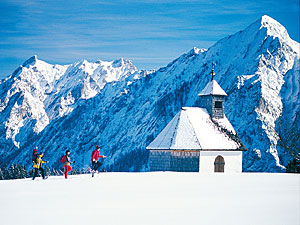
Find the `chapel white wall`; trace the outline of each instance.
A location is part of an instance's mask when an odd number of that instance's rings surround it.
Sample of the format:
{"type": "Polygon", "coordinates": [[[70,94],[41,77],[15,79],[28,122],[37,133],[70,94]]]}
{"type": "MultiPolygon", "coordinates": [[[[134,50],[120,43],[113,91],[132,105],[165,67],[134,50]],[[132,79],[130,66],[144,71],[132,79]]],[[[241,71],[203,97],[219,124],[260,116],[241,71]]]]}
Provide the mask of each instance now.
{"type": "Polygon", "coordinates": [[[214,163],[217,156],[220,155],[223,157],[225,162],[224,173],[241,173],[242,171],[242,151],[202,151],[200,152],[199,165],[199,172],[202,173],[214,173],[214,163]]]}

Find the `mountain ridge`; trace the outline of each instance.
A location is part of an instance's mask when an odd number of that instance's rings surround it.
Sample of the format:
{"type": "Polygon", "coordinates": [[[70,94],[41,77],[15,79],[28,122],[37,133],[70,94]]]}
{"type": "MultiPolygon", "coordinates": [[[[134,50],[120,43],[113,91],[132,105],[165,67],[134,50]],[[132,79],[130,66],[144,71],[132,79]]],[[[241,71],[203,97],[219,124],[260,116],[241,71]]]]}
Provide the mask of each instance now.
{"type": "MultiPolygon", "coordinates": [[[[85,60],[67,66],[51,65],[42,69],[34,68],[30,61],[40,62],[35,55],[27,60],[33,75],[40,79],[35,88],[42,90],[40,95],[39,90],[27,91],[23,98],[28,99],[35,93],[38,100],[30,105],[22,100],[18,87],[14,90],[0,93],[0,107],[1,119],[0,132],[5,133],[6,138],[1,138],[0,154],[2,159],[9,158],[6,162],[20,161],[22,157],[27,158],[33,146],[41,146],[53,161],[51,165],[55,166],[59,164],[57,158],[67,149],[72,149],[80,166],[89,165],[89,151],[96,144],[101,145],[105,154],[109,156],[104,165],[111,170],[122,170],[139,171],[147,170],[147,152],[145,148],[173,117],[182,106],[197,106],[197,95],[209,81],[210,66],[213,61],[216,65],[216,79],[228,95],[224,111],[248,149],[244,156],[244,171],[283,171],[289,157],[284,151],[277,148],[276,123],[282,116],[296,121],[296,116],[300,109],[294,100],[299,94],[299,49],[294,49],[299,43],[292,41],[288,35],[279,35],[283,30],[278,22],[267,16],[264,16],[243,30],[223,38],[208,49],[194,48],[156,71],[138,71],[131,62],[124,60],[105,62],[100,60],[95,63],[90,63],[85,60]],[[43,107],[36,107],[40,114],[35,114],[27,108],[34,108],[37,104],[43,107]],[[292,94],[287,93],[291,86],[294,90],[292,94]],[[5,147],[14,154],[5,153],[5,147]],[[47,81],[45,74],[51,75],[47,81]],[[293,112],[285,109],[294,108],[293,112]],[[137,158],[128,160],[129,156],[137,158]],[[69,143],[75,144],[70,148],[69,143]],[[15,145],[11,145],[10,138],[15,145]],[[286,92],[281,91],[282,86],[286,92]]],[[[9,86],[9,79],[6,79],[0,86],[9,86]]],[[[22,72],[27,73],[29,68],[22,68],[22,72]]],[[[26,82],[20,86],[26,89],[26,82]]]]}

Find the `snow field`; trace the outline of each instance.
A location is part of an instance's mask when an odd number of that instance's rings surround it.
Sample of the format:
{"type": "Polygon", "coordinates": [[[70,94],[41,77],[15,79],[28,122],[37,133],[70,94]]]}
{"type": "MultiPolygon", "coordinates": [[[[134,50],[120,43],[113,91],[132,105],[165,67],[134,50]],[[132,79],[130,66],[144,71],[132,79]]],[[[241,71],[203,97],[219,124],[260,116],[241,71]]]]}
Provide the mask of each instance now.
{"type": "Polygon", "coordinates": [[[94,224],[116,225],[133,224],[143,225],[152,224],[160,224],[181,225],[186,224],[261,225],[299,225],[299,197],[300,175],[288,174],[249,173],[235,174],[213,174],[158,172],[154,173],[106,173],[96,174],[94,178],[89,175],[79,175],[71,176],[66,180],[62,177],[51,177],[47,180],[37,178],[34,182],[30,179],[0,181],[0,225],[38,224],[47,225],[69,224],[73,225],[94,224]]]}

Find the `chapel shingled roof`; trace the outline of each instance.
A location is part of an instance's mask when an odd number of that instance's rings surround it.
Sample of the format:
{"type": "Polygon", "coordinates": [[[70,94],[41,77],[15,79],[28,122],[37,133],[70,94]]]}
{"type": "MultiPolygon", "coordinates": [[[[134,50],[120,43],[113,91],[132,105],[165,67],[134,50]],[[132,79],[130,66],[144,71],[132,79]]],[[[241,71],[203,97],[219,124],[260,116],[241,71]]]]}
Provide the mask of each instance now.
{"type": "Polygon", "coordinates": [[[234,129],[226,117],[212,120],[206,109],[195,107],[183,107],[167,125],[161,132],[149,145],[146,149],[168,150],[217,150],[239,150],[240,146],[240,143],[231,137],[237,135],[234,129]]]}

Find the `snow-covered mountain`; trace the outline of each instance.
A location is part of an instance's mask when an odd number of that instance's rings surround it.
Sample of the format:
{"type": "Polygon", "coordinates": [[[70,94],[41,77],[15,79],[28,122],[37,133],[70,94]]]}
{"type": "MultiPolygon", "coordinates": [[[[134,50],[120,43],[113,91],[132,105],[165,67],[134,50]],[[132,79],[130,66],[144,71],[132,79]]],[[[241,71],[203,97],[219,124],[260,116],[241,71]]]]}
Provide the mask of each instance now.
{"type": "Polygon", "coordinates": [[[13,162],[30,163],[33,146],[38,146],[53,166],[60,164],[58,158],[69,148],[78,166],[85,166],[89,164],[91,152],[96,144],[102,146],[103,153],[108,156],[104,164],[110,170],[128,170],[133,171],[148,170],[148,153],[145,148],[183,106],[197,106],[198,93],[205,87],[210,78],[211,63],[216,62],[215,78],[228,95],[225,106],[225,113],[249,151],[244,153],[243,167],[244,171],[283,171],[289,157],[282,149],[278,148],[276,131],[278,121],[283,121],[285,126],[299,126],[300,112],[299,44],[291,39],[283,26],[269,16],[264,16],[245,29],[222,39],[207,50],[195,48],[157,71],[138,71],[131,62],[123,59],[111,62],[99,61],[95,63],[85,61],[63,66],[46,64],[35,56],[29,59],[8,78],[0,82],[0,162],[13,162]]]}

